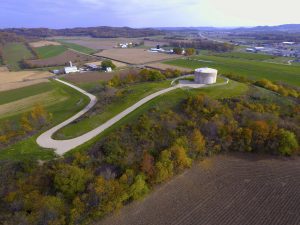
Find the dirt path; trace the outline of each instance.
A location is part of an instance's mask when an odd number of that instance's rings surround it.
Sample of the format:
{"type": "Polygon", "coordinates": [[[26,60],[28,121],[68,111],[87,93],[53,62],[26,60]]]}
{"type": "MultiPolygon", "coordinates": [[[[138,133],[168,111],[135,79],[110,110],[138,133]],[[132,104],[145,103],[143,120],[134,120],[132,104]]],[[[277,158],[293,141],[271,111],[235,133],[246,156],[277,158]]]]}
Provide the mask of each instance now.
{"type": "MultiPolygon", "coordinates": [[[[202,84],[187,84],[183,85],[181,84],[170,87],[159,91],[147,96],[128,108],[104,123],[98,127],[80,136],[72,139],[64,140],[54,140],[52,137],[57,131],[66,126],[72,122],[77,119],[88,111],[96,104],[97,100],[95,96],[86,92],[82,89],[64,81],[57,79],[55,80],[75,89],[90,98],[90,103],[86,107],[76,114],[67,120],[40,135],[37,139],[37,144],[44,148],[54,149],[57,154],[62,155],[67,152],[81,145],[95,137],[135,110],[144,104],[157,97],[173,90],[183,87],[198,88],[202,88],[206,86],[202,84]]],[[[223,85],[227,84],[228,80],[222,84],[223,85]]],[[[215,85],[220,85],[219,83],[215,85]]]]}
{"type": "Polygon", "coordinates": [[[249,225],[258,224],[262,225],[273,224],[285,224],[296,225],[300,224],[300,213],[299,209],[300,203],[300,158],[288,159],[264,157],[253,154],[233,154],[231,155],[219,155],[206,160],[195,166],[191,169],[173,179],[169,182],[159,187],[144,200],[135,202],[126,206],[114,215],[108,217],[96,224],[101,225],[197,225],[215,225],[219,224],[228,225],[249,225]]]}

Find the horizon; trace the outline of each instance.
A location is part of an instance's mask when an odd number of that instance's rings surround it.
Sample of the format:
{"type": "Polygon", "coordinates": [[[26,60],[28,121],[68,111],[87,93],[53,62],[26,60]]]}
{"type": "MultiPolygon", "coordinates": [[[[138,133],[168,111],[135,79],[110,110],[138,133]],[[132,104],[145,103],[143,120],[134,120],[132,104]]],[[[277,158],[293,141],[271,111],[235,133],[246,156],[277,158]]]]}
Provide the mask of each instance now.
{"type": "Polygon", "coordinates": [[[300,16],[297,12],[297,0],[288,0],[279,3],[268,0],[263,2],[256,0],[247,3],[234,0],[223,1],[219,0],[166,0],[163,2],[152,0],[145,0],[141,3],[135,0],[128,0],[125,6],[122,1],[118,0],[104,1],[106,0],[75,0],[71,1],[63,0],[58,1],[44,0],[29,0],[25,2],[18,0],[3,0],[0,4],[0,28],[47,28],[56,29],[80,27],[93,27],[98,26],[121,27],[144,28],[185,27],[213,27],[217,28],[240,27],[272,26],[286,24],[300,24],[300,16]],[[272,10],[265,10],[272,6],[272,10]]]}

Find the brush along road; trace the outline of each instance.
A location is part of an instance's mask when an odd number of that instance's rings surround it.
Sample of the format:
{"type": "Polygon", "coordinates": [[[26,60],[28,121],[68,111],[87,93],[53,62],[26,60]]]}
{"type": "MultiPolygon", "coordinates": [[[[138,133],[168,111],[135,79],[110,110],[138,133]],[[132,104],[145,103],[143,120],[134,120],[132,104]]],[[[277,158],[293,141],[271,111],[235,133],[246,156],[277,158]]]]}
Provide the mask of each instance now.
{"type": "MultiPolygon", "coordinates": [[[[95,96],[86,92],[80,88],[76,86],[61,80],[55,78],[55,80],[75,89],[90,98],[90,103],[86,107],[76,114],[67,120],[40,135],[37,139],[37,144],[43,148],[54,149],[58,155],[62,155],[67,152],[81,145],[95,137],[114,124],[144,104],[157,97],[161,95],[171,91],[175,89],[183,87],[198,88],[207,87],[208,85],[199,84],[195,85],[195,84],[191,85],[189,84],[181,85],[183,84],[173,86],[159,91],[152,94],[142,99],[133,105],[112,118],[107,121],[98,127],[78,137],[72,139],[64,140],[55,140],[52,138],[53,134],[62,128],[66,126],[72,122],[77,119],[88,111],[96,104],[97,100],[95,96]]],[[[223,84],[224,85],[228,83],[227,79],[223,84]]],[[[208,86],[214,86],[213,84],[208,86]]],[[[174,84],[174,82],[171,83],[174,84]]],[[[215,85],[221,85],[220,84],[215,85]]]]}

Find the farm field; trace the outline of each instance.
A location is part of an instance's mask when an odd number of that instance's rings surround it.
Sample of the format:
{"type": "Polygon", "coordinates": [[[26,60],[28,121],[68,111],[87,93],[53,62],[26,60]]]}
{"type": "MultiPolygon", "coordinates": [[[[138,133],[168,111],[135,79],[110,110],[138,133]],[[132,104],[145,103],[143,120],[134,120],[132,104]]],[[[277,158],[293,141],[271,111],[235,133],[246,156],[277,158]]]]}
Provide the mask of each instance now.
{"type": "Polygon", "coordinates": [[[4,64],[6,64],[9,69],[10,70],[15,71],[20,70],[20,62],[24,59],[30,59],[34,57],[28,48],[22,43],[9,43],[4,46],[3,51],[4,64]]]}
{"type": "Polygon", "coordinates": [[[165,63],[151,63],[146,65],[148,66],[146,67],[153,69],[164,70],[171,69],[175,70],[179,70],[183,72],[188,72],[192,70],[184,67],[182,67],[176,66],[164,64],[165,63]]]}
{"type": "Polygon", "coordinates": [[[201,55],[187,59],[178,59],[166,62],[166,64],[184,67],[192,69],[195,69],[199,67],[212,67],[218,69],[220,74],[232,73],[233,74],[247,77],[253,79],[258,80],[264,78],[274,81],[282,81],[289,84],[300,86],[300,66],[292,65],[284,65],[262,62],[251,60],[228,58],[224,57],[210,56],[201,55]]]}
{"type": "Polygon", "coordinates": [[[64,52],[63,53],[56,56],[44,59],[30,60],[26,61],[30,64],[36,67],[49,67],[53,66],[64,65],[68,63],[71,61],[74,63],[92,61],[96,60],[95,59],[95,57],[90,56],[76,52],[71,50],[68,50],[64,52]]]}
{"type": "Polygon", "coordinates": [[[102,50],[113,49],[119,43],[127,43],[132,42],[139,43],[142,41],[144,42],[144,46],[147,47],[154,47],[159,44],[159,45],[163,45],[168,44],[168,42],[159,40],[155,41],[153,40],[143,40],[143,38],[96,38],[80,37],[76,38],[76,37],[69,38],[59,39],[61,37],[58,37],[58,40],[64,43],[71,43],[86,47],[95,51],[102,50]]]}
{"type": "Polygon", "coordinates": [[[147,50],[143,49],[137,49],[131,48],[133,49],[115,49],[105,50],[99,53],[95,54],[95,55],[115,60],[123,62],[130,64],[139,65],[137,64],[142,64],[159,61],[167,60],[181,57],[182,56],[168,54],[160,53],[156,53],[148,52],[147,50]]]}
{"type": "Polygon", "coordinates": [[[127,225],[148,225],[152,224],[161,225],[171,224],[178,225],[222,224],[226,225],[271,224],[300,224],[300,218],[299,207],[300,201],[300,195],[299,191],[300,185],[300,158],[298,157],[292,159],[263,156],[252,154],[231,154],[229,155],[220,155],[209,158],[193,166],[193,168],[178,176],[169,182],[159,187],[144,200],[130,204],[122,209],[117,213],[95,224],[100,225],[115,225],[120,224],[127,225]]]}
{"type": "Polygon", "coordinates": [[[48,45],[50,46],[46,46],[35,48],[35,50],[37,53],[39,59],[44,59],[56,56],[61,54],[67,50],[67,48],[65,46],[61,45],[48,45]]]}
{"type": "Polygon", "coordinates": [[[42,40],[43,41],[38,41],[29,43],[30,46],[34,48],[36,48],[48,46],[57,46],[62,45],[58,42],[54,41],[42,40]]]}
{"type": "MultiPolygon", "coordinates": [[[[36,139],[39,134],[50,127],[55,125],[65,120],[73,115],[84,107],[88,103],[89,99],[85,96],[73,89],[66,86],[55,81],[51,81],[52,89],[51,95],[44,96],[44,98],[37,99],[38,102],[45,106],[46,110],[53,115],[52,118],[51,125],[49,127],[45,128],[35,135],[27,139],[18,142],[4,149],[0,149],[0,160],[8,159],[13,160],[39,159],[43,160],[55,158],[55,153],[51,150],[47,150],[40,147],[36,144],[36,139]],[[56,101],[50,101],[52,97],[56,97],[56,101]]],[[[16,120],[14,121],[20,120],[21,114],[16,114],[0,119],[3,120],[16,120]]],[[[31,106],[26,109],[30,110],[31,106]]],[[[47,91],[43,92],[47,94],[47,91]]]]}
{"type": "Polygon", "coordinates": [[[67,48],[69,48],[86,54],[91,54],[95,53],[95,50],[92,49],[75,43],[63,42],[61,42],[63,45],[64,46],[67,48]]]}
{"type": "Polygon", "coordinates": [[[14,72],[4,71],[0,71],[0,91],[3,91],[15,89],[28,86],[35,84],[41,83],[48,82],[48,78],[54,76],[51,73],[42,71],[24,71],[14,72]]]}

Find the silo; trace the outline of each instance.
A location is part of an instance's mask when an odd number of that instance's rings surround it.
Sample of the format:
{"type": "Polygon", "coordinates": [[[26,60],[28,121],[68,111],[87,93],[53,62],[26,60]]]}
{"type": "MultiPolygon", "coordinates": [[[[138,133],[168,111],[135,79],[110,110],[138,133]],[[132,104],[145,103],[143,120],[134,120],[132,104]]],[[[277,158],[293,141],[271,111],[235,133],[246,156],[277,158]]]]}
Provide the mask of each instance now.
{"type": "Polygon", "coordinates": [[[218,71],[216,69],[208,68],[199,68],[195,70],[195,83],[202,84],[211,84],[216,83],[217,75],[218,71]]]}

